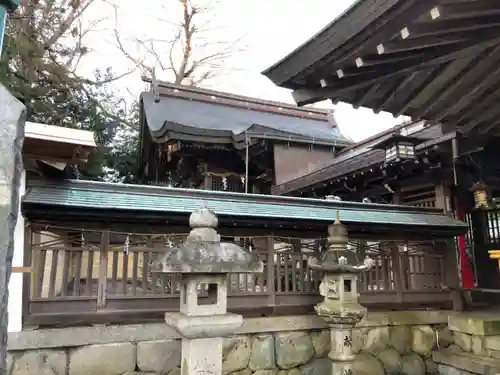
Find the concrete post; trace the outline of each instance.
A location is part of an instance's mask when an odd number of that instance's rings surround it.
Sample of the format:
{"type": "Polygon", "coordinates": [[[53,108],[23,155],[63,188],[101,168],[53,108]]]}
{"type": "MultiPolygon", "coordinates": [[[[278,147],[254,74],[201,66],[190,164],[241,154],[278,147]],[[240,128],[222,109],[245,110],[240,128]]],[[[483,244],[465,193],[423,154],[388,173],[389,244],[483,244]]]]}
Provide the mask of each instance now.
{"type": "Polygon", "coordinates": [[[6,88],[0,85],[0,207],[0,322],[0,375],[4,375],[6,371],[6,363],[8,316],[8,286],[12,270],[12,260],[14,248],[14,232],[18,215],[19,189],[22,170],[22,144],[24,136],[24,106],[9,93],[6,88]]]}

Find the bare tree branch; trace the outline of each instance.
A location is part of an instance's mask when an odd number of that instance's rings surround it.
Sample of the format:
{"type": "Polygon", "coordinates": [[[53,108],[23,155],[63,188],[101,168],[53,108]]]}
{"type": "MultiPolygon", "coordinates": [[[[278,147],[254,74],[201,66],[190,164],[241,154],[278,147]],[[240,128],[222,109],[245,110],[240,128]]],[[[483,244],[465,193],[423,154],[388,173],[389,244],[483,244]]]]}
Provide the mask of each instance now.
{"type": "MultiPolygon", "coordinates": [[[[216,40],[210,35],[215,29],[212,25],[218,1],[214,0],[177,0],[179,7],[178,19],[173,21],[155,17],[155,19],[166,25],[171,31],[172,38],[159,39],[151,38],[135,38],[135,42],[141,52],[139,58],[127,51],[117,27],[115,31],[116,45],[127,59],[140,68],[143,75],[151,76],[154,69],[167,74],[172,82],[179,84],[200,85],[215,77],[222,71],[223,67],[234,54],[241,50],[241,39],[224,41],[216,40]]],[[[165,13],[171,14],[172,10],[163,7],[165,13]]],[[[118,20],[117,6],[115,6],[115,19],[118,20]]]]}

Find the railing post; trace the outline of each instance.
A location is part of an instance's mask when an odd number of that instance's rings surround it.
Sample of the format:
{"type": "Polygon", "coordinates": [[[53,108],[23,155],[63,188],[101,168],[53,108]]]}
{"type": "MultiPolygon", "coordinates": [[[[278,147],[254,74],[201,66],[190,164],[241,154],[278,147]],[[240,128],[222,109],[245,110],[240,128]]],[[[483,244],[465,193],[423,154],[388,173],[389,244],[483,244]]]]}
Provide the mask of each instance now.
{"type": "Polygon", "coordinates": [[[463,311],[464,307],[464,302],[462,298],[462,294],[458,288],[460,287],[460,283],[457,264],[458,265],[457,254],[454,241],[450,240],[445,243],[444,250],[444,268],[444,275],[442,275],[445,284],[451,288],[450,292],[454,311],[463,311]]]}
{"type": "Polygon", "coordinates": [[[397,293],[398,302],[403,302],[403,281],[400,254],[399,246],[396,243],[392,242],[390,244],[392,269],[393,276],[395,289],[397,293]]]}
{"type": "Polygon", "coordinates": [[[276,270],[275,263],[275,259],[274,238],[272,235],[267,238],[267,248],[268,252],[267,267],[267,278],[268,306],[275,306],[276,302],[275,281],[276,275],[275,268],[276,270]]]}
{"type": "Polygon", "coordinates": [[[108,266],[108,254],[109,234],[109,230],[104,230],[101,235],[100,251],[99,272],[98,290],[97,305],[98,309],[104,308],[106,305],[107,276],[108,266]]]}

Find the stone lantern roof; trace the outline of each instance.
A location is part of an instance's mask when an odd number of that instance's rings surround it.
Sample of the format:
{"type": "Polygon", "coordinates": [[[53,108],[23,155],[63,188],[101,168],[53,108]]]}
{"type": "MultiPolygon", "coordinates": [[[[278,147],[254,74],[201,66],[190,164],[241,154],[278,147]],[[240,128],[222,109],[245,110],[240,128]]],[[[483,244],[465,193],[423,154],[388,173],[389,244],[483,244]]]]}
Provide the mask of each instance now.
{"type": "Polygon", "coordinates": [[[218,219],[214,212],[205,207],[194,212],[190,215],[189,222],[191,230],[185,242],[177,247],[170,249],[156,262],[152,265],[153,271],[165,273],[201,273],[206,274],[214,273],[218,274],[223,273],[254,273],[263,271],[263,263],[252,254],[234,243],[226,243],[220,241],[220,236],[217,231],[218,219]]]}
{"type": "Polygon", "coordinates": [[[322,271],[327,271],[334,274],[351,273],[358,273],[366,271],[370,269],[373,261],[368,258],[361,262],[358,258],[356,252],[348,249],[347,247],[349,239],[346,227],[340,222],[339,212],[337,210],[337,217],[334,223],[328,226],[328,248],[320,260],[316,258],[311,257],[308,262],[311,269],[322,271]]]}

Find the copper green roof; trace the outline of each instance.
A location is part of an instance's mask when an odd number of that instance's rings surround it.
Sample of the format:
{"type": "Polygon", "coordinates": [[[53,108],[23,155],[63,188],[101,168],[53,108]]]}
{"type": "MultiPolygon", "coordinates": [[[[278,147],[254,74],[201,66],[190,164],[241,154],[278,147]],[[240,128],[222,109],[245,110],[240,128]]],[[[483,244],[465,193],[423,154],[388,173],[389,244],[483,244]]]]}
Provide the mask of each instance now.
{"type": "Polygon", "coordinates": [[[205,205],[222,218],[230,218],[235,221],[242,220],[255,220],[262,222],[262,226],[270,227],[275,223],[286,221],[293,221],[301,225],[314,223],[324,225],[333,221],[338,210],[344,223],[369,230],[371,226],[397,227],[416,232],[433,229],[452,234],[463,233],[467,229],[465,224],[450,217],[435,209],[353,202],[338,202],[315,199],[235,193],[148,186],[78,181],[66,181],[57,183],[35,182],[30,185],[23,199],[23,212],[29,216],[32,211],[37,208],[42,211],[56,208],[76,211],[82,210],[98,212],[111,211],[129,211],[160,214],[167,216],[175,214],[187,215],[205,205]]]}

